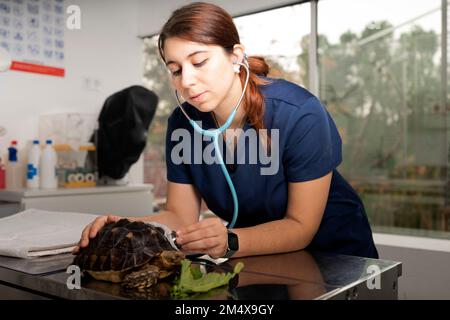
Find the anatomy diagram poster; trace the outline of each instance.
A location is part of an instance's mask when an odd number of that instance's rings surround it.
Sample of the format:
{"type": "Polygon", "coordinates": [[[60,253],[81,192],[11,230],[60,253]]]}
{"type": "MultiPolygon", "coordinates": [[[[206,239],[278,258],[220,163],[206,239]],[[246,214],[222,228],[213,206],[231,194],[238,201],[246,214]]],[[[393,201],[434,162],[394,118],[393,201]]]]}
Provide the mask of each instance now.
{"type": "Polygon", "coordinates": [[[11,55],[13,62],[11,68],[13,70],[63,77],[65,73],[64,64],[65,59],[64,52],[64,35],[65,21],[64,0],[0,0],[0,46],[6,49],[11,55]]]}

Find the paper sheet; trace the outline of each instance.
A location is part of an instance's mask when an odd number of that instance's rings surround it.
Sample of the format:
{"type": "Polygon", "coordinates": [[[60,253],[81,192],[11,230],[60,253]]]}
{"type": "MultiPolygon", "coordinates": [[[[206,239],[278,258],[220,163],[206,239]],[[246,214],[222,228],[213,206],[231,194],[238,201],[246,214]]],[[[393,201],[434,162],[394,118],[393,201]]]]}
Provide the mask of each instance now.
{"type": "Polygon", "coordinates": [[[19,213],[0,219],[0,255],[23,258],[28,258],[70,252],[75,247],[79,240],[84,227],[95,219],[96,215],[83,213],[61,212],[57,212],[33,209],[29,209],[19,213]]]}

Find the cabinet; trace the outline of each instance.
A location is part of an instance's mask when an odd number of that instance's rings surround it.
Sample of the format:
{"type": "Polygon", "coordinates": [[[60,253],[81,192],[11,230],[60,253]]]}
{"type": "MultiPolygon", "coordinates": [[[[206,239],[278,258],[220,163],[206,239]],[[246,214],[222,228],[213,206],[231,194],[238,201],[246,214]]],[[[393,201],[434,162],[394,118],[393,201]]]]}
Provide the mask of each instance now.
{"type": "Polygon", "coordinates": [[[32,208],[53,211],[78,212],[82,213],[103,214],[112,214],[122,216],[145,216],[153,213],[153,185],[149,184],[142,184],[140,185],[114,186],[100,186],[89,188],[78,188],[46,190],[32,190],[28,189],[18,190],[0,190],[0,202],[5,201],[11,206],[15,204],[18,211],[24,210],[32,208]]]}

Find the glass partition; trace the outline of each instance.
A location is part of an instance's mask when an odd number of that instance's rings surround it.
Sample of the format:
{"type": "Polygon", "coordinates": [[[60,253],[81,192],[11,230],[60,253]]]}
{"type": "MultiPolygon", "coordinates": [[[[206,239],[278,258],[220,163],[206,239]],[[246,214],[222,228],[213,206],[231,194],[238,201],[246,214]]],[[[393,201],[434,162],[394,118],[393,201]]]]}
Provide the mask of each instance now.
{"type": "Polygon", "coordinates": [[[340,169],[360,194],[366,206],[374,231],[450,238],[448,223],[449,216],[444,209],[447,175],[447,110],[442,98],[442,66],[441,62],[442,0],[423,1],[419,0],[374,1],[366,0],[322,0],[318,8],[320,97],[336,121],[343,139],[344,161],[340,169]]]}

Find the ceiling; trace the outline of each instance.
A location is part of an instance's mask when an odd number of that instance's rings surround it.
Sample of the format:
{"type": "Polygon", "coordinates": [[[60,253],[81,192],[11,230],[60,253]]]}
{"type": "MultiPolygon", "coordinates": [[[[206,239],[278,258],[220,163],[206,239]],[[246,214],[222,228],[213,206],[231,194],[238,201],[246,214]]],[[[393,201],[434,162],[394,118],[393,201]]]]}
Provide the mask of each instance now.
{"type": "MultiPolygon", "coordinates": [[[[158,34],[164,23],[175,9],[184,5],[196,1],[168,0],[139,0],[139,6],[138,17],[139,21],[138,30],[138,36],[145,36],[158,34]]],[[[216,4],[222,7],[226,10],[233,16],[238,16],[283,6],[303,2],[307,2],[308,0],[299,1],[285,0],[213,0],[208,2],[216,4]]]]}

